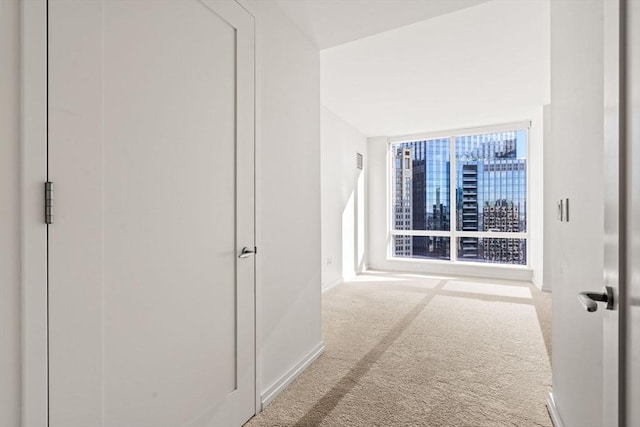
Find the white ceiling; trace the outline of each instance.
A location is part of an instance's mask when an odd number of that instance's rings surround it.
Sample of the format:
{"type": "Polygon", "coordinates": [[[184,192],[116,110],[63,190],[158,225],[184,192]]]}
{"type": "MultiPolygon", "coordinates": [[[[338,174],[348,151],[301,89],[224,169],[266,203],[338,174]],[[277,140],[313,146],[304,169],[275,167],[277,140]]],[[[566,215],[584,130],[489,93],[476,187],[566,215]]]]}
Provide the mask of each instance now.
{"type": "Polygon", "coordinates": [[[489,0],[276,0],[277,4],[308,37],[321,49],[325,49],[383,32],[483,3],[489,0]]]}
{"type": "MultiPolygon", "coordinates": [[[[324,106],[367,136],[397,135],[477,126],[531,119],[533,112],[550,102],[550,0],[494,0],[321,51],[321,99],[324,106]]],[[[430,0],[403,3],[430,4],[430,0]]],[[[387,5],[401,2],[382,2],[387,5]]]]}

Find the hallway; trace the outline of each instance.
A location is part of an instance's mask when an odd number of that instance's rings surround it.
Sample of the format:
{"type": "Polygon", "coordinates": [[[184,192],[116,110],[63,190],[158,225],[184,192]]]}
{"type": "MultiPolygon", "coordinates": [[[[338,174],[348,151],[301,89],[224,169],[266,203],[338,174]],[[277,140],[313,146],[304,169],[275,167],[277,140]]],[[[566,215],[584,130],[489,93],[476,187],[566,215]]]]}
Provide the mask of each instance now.
{"type": "Polygon", "coordinates": [[[544,403],[551,386],[550,351],[550,294],[542,293],[534,286],[516,282],[382,273],[370,271],[352,281],[331,289],[323,295],[323,335],[326,352],[260,414],[249,422],[246,426],[491,426],[552,426],[544,403]]]}

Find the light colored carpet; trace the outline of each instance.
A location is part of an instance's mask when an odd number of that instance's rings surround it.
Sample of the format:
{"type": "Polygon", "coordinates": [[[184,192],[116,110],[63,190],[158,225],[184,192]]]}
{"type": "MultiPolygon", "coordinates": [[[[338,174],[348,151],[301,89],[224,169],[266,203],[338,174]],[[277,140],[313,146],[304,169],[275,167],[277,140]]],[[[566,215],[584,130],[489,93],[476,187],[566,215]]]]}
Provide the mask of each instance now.
{"type": "Polygon", "coordinates": [[[248,427],[269,426],[465,426],[473,427],[494,426],[552,426],[545,405],[551,382],[550,363],[540,324],[548,326],[547,320],[539,322],[538,315],[548,313],[549,299],[538,294],[535,286],[514,282],[443,278],[370,272],[323,294],[323,334],[326,352],[263,411],[247,423],[248,427]]]}

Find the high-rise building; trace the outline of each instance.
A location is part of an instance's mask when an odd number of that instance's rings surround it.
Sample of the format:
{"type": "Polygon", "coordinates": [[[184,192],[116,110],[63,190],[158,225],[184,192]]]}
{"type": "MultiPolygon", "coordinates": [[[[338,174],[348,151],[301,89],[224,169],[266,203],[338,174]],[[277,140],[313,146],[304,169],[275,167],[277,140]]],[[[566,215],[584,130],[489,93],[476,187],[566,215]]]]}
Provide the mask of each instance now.
{"type": "MultiPolygon", "coordinates": [[[[493,204],[485,203],[482,214],[484,231],[503,232],[515,232],[519,231],[520,222],[519,217],[519,207],[512,202],[507,200],[500,200],[493,204]]],[[[487,261],[514,264],[522,264],[524,260],[525,250],[525,243],[520,239],[498,238],[485,238],[483,241],[483,259],[487,261]]]]}
{"type": "MultiPolygon", "coordinates": [[[[413,157],[411,148],[400,147],[396,150],[395,157],[395,179],[394,225],[394,230],[411,230],[413,217],[413,196],[412,189],[413,171],[412,164],[413,157]]],[[[399,257],[412,257],[413,252],[411,236],[401,235],[403,236],[394,236],[393,255],[399,257]]]]}
{"type": "MultiPolygon", "coordinates": [[[[517,232],[526,230],[525,216],[526,208],[526,160],[509,155],[508,157],[496,157],[483,163],[482,168],[485,182],[493,181],[498,184],[498,190],[484,195],[480,201],[482,207],[481,222],[482,231],[507,232],[517,232]]],[[[522,239],[498,238],[483,238],[482,259],[492,263],[515,264],[526,264],[526,241],[522,239]]]]}
{"type": "MultiPolygon", "coordinates": [[[[526,230],[526,160],[523,153],[518,153],[516,132],[500,133],[460,137],[456,138],[458,177],[458,194],[462,201],[457,207],[457,229],[461,231],[485,231],[518,232],[526,230]]],[[[496,263],[526,264],[526,244],[524,239],[491,238],[478,238],[464,237],[459,239],[458,256],[461,260],[479,260],[496,263]]]]}
{"type": "MultiPolygon", "coordinates": [[[[450,189],[450,142],[448,138],[398,144],[395,149],[396,163],[396,184],[399,174],[398,169],[403,162],[406,171],[406,156],[410,153],[411,163],[411,198],[410,202],[411,210],[411,229],[418,231],[427,231],[431,230],[448,231],[450,227],[449,193],[450,189]],[[401,153],[403,158],[398,158],[401,153]]],[[[410,236],[412,250],[410,255],[414,258],[450,259],[450,238],[442,236],[410,236]]],[[[405,183],[401,186],[396,185],[396,200],[401,191],[409,189],[405,183]]],[[[397,246],[402,246],[405,241],[397,237],[397,246]]],[[[397,211],[396,215],[406,215],[406,213],[397,211]]]]}
{"type": "MultiPolygon", "coordinates": [[[[412,187],[412,225],[414,230],[427,230],[427,219],[428,215],[426,197],[426,162],[424,158],[421,159],[415,158],[412,161],[413,174],[412,187]]],[[[413,257],[421,257],[427,254],[429,249],[428,239],[422,238],[418,236],[412,236],[412,249],[413,257]]],[[[417,147],[412,147],[412,151],[418,155],[417,147]]]]}
{"type": "MultiPolygon", "coordinates": [[[[420,141],[398,144],[394,150],[395,181],[394,196],[394,230],[429,230],[448,231],[450,227],[449,199],[450,179],[449,139],[440,140],[420,141]]],[[[393,252],[395,256],[421,258],[449,259],[450,238],[441,236],[395,236],[393,252]]]]}
{"type": "MultiPolygon", "coordinates": [[[[478,166],[476,162],[470,162],[462,165],[462,217],[461,230],[477,232],[478,228],[478,166]]],[[[469,259],[476,259],[478,256],[478,238],[470,237],[462,237],[460,240],[459,256],[462,260],[469,259]]]]}

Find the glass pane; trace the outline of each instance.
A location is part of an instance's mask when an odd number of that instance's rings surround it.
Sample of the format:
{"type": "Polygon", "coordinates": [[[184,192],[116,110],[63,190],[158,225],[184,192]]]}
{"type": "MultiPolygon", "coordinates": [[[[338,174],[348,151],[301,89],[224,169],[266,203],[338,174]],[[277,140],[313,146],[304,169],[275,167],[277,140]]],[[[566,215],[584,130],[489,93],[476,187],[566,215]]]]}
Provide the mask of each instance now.
{"type": "Polygon", "coordinates": [[[450,138],[396,144],[392,146],[392,154],[394,158],[393,182],[394,194],[392,228],[396,230],[427,230],[450,231],[450,138]]]}
{"type": "Polygon", "coordinates": [[[526,246],[526,239],[490,238],[482,238],[460,237],[458,240],[458,260],[462,261],[492,263],[526,265],[527,261],[526,246]]]}
{"type": "Polygon", "coordinates": [[[526,178],[527,132],[522,130],[478,135],[456,137],[456,212],[457,230],[462,231],[526,232],[526,178]]]}
{"type": "Polygon", "coordinates": [[[395,257],[421,259],[431,259],[450,260],[450,238],[439,236],[402,236],[393,236],[392,254],[395,257]]]}

